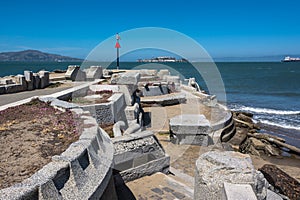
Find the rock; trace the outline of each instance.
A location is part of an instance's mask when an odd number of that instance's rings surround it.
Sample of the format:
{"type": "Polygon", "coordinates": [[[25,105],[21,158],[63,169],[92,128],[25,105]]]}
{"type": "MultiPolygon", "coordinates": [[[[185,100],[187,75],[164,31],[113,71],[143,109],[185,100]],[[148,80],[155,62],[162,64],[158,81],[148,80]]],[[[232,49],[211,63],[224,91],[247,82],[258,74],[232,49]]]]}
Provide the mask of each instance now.
{"type": "Polygon", "coordinates": [[[262,168],[258,169],[263,173],[265,177],[271,185],[273,185],[277,190],[278,188],[279,192],[287,196],[292,200],[299,200],[300,198],[300,183],[296,180],[274,165],[267,164],[262,167],[262,168]]]}
{"type": "Polygon", "coordinates": [[[249,123],[253,124],[251,123],[253,123],[252,118],[249,117],[241,113],[241,114],[238,115],[237,118],[242,121],[249,123]]]}
{"type": "Polygon", "coordinates": [[[251,118],[253,117],[253,114],[248,112],[239,112],[239,113],[251,118]]]}
{"type": "Polygon", "coordinates": [[[265,147],[265,153],[269,155],[275,156],[279,156],[280,154],[280,150],[278,150],[278,149],[273,147],[272,145],[268,144],[266,144],[265,147]]]}
{"type": "Polygon", "coordinates": [[[248,153],[252,154],[253,155],[260,156],[260,152],[256,149],[255,148],[255,147],[251,145],[248,151],[248,153]]]}
{"type": "Polygon", "coordinates": [[[266,145],[262,142],[259,140],[255,138],[251,137],[252,138],[249,138],[251,144],[255,149],[260,150],[264,150],[266,145]]]}
{"type": "Polygon", "coordinates": [[[222,198],[222,192],[224,187],[222,183],[245,184],[250,184],[254,190],[255,193],[258,199],[261,200],[266,198],[268,184],[266,180],[260,172],[255,170],[249,155],[242,154],[237,152],[227,151],[224,152],[220,151],[211,151],[201,155],[196,163],[195,188],[195,193],[194,199],[204,199],[217,200],[222,198]]]}
{"type": "Polygon", "coordinates": [[[234,136],[230,139],[229,143],[233,145],[239,145],[243,143],[247,137],[247,130],[245,129],[237,128],[237,130],[234,136]]]}

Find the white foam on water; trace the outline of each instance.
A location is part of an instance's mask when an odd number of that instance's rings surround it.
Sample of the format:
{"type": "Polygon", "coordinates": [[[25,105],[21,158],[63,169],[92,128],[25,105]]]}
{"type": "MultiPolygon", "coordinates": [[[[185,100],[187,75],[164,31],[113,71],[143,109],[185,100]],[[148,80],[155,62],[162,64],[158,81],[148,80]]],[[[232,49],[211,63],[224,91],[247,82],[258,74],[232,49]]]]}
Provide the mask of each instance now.
{"type": "Polygon", "coordinates": [[[300,127],[298,127],[286,124],[281,124],[274,122],[273,122],[266,120],[258,120],[260,123],[272,126],[274,126],[286,129],[291,129],[300,131],[300,127]]]}
{"type": "Polygon", "coordinates": [[[283,110],[279,110],[263,108],[258,108],[243,106],[240,107],[231,109],[234,111],[241,111],[257,113],[271,114],[280,115],[296,115],[300,114],[300,111],[295,111],[283,110]]]}

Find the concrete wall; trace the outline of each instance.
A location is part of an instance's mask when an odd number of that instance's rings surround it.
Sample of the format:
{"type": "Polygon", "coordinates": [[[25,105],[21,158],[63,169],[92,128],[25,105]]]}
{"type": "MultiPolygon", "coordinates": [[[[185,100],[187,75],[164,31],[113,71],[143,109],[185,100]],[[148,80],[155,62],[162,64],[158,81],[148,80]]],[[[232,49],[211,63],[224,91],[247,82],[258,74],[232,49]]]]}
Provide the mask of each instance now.
{"type": "Polygon", "coordinates": [[[122,183],[123,181],[127,182],[148,175],[150,175],[156,172],[168,172],[170,164],[170,158],[164,151],[161,145],[157,139],[151,131],[146,131],[125,135],[121,137],[113,138],[112,139],[114,146],[115,151],[114,156],[115,183],[118,184],[122,183]]]}
{"type": "Polygon", "coordinates": [[[54,156],[51,162],[45,166],[29,178],[20,183],[8,188],[0,190],[0,199],[102,199],[116,199],[114,184],[112,177],[113,147],[111,140],[104,130],[100,129],[95,119],[90,116],[88,116],[79,108],[71,110],[80,115],[86,125],[78,141],[71,144],[69,148],[59,156],[54,156]]]}
{"type": "Polygon", "coordinates": [[[15,76],[15,83],[7,82],[10,84],[1,85],[0,88],[0,95],[2,94],[6,94],[20,92],[30,90],[38,89],[42,89],[46,87],[50,84],[49,76],[49,72],[47,71],[41,71],[38,73],[34,74],[30,71],[24,71],[24,75],[19,75],[15,76]]]}
{"type": "Polygon", "coordinates": [[[95,118],[100,125],[111,124],[112,124],[118,121],[124,121],[127,129],[128,125],[125,112],[126,103],[125,102],[124,95],[121,93],[114,93],[109,99],[110,102],[106,103],[88,105],[84,105],[80,106],[83,110],[88,111],[90,112],[93,117],[95,117],[95,118]]]}

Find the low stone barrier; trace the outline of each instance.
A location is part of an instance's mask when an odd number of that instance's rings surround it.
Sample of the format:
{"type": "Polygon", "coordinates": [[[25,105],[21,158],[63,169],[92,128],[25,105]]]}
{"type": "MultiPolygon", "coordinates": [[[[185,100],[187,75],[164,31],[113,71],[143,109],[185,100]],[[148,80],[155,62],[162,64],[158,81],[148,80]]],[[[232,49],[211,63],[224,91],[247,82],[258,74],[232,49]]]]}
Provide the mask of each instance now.
{"type": "Polygon", "coordinates": [[[28,91],[36,89],[42,89],[46,87],[50,84],[49,76],[49,72],[47,71],[41,71],[37,73],[32,73],[32,71],[24,71],[24,75],[18,75],[10,79],[5,79],[2,81],[2,85],[0,85],[0,94],[7,94],[25,91],[29,90],[28,91]],[[12,80],[15,79],[15,81],[12,80]]]}
{"type": "Polygon", "coordinates": [[[206,146],[222,142],[225,142],[232,138],[235,133],[235,128],[231,112],[222,109],[222,106],[219,111],[221,115],[217,117],[219,118],[213,122],[208,120],[204,115],[179,115],[174,117],[170,119],[170,134],[171,142],[178,144],[194,144],[204,146],[206,146]]]}
{"type": "Polygon", "coordinates": [[[95,119],[85,113],[81,109],[75,108],[71,110],[80,115],[84,122],[83,131],[78,141],[71,144],[67,150],[60,155],[52,157],[52,162],[46,165],[32,176],[20,183],[8,188],[2,189],[0,192],[0,199],[98,199],[102,198],[107,199],[116,199],[116,195],[114,187],[114,183],[112,177],[113,145],[109,137],[104,130],[100,129],[95,119]]]}
{"type": "Polygon", "coordinates": [[[170,93],[172,94],[167,94],[158,96],[144,97],[141,98],[141,103],[146,104],[158,104],[163,106],[172,105],[178,104],[186,102],[186,97],[184,93],[170,93]]]}
{"type": "Polygon", "coordinates": [[[194,114],[185,114],[181,115],[178,115],[170,119],[170,136],[171,142],[175,143],[176,144],[195,144],[203,146],[207,146],[212,143],[211,139],[209,135],[212,131],[212,129],[209,122],[204,115],[194,114]]]}
{"type": "Polygon", "coordinates": [[[114,93],[108,100],[110,101],[107,103],[96,104],[86,105],[80,105],[81,108],[86,111],[89,111],[94,118],[96,119],[99,124],[103,125],[112,124],[119,121],[124,121],[125,123],[125,127],[128,128],[128,124],[125,112],[126,102],[125,104],[124,94],[120,93],[114,93]]]}
{"type": "Polygon", "coordinates": [[[122,136],[123,137],[112,138],[113,143],[115,151],[114,156],[114,169],[115,171],[114,176],[116,184],[121,184],[125,181],[126,182],[148,175],[150,175],[156,172],[160,172],[167,173],[169,169],[170,163],[170,157],[166,154],[161,145],[157,139],[151,131],[143,131],[145,132],[140,132],[122,136]]]}

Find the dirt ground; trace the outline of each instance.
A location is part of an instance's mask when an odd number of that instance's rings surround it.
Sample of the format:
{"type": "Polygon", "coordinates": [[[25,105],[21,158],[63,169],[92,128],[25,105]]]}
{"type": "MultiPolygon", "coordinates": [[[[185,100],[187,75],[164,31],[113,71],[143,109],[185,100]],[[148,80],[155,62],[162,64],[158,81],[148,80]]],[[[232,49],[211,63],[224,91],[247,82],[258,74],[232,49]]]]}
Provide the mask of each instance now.
{"type": "Polygon", "coordinates": [[[55,109],[46,103],[35,100],[34,99],[32,102],[0,111],[0,158],[1,162],[0,167],[0,189],[8,187],[16,183],[20,182],[29,177],[45,165],[50,162],[52,156],[61,154],[71,143],[78,140],[81,124],[77,117],[70,111],[63,112],[55,109]]]}

